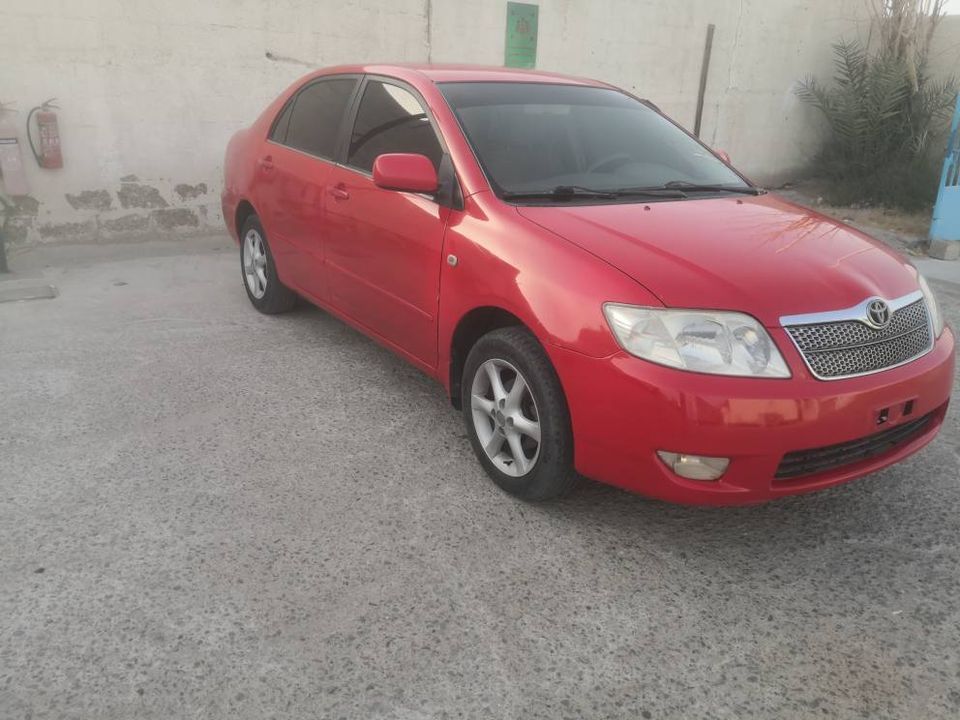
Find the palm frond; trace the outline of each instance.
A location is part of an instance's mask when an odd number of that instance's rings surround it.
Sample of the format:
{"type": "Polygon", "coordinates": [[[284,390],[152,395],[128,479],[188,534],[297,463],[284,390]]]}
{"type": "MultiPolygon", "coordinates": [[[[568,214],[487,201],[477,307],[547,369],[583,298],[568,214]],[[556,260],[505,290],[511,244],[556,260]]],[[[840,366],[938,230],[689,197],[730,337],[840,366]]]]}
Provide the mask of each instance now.
{"type": "Polygon", "coordinates": [[[935,80],[929,77],[926,61],[915,62],[898,53],[881,50],[871,54],[857,42],[841,42],[833,46],[835,75],[832,84],[827,85],[809,77],[798,83],[795,91],[800,100],[816,109],[826,121],[830,134],[819,160],[820,169],[827,178],[833,180],[838,195],[855,201],[913,205],[927,201],[936,188],[936,159],[931,158],[931,151],[953,109],[958,85],[954,78],[935,80]],[[908,179],[918,187],[905,189],[902,182],[908,179]]]}

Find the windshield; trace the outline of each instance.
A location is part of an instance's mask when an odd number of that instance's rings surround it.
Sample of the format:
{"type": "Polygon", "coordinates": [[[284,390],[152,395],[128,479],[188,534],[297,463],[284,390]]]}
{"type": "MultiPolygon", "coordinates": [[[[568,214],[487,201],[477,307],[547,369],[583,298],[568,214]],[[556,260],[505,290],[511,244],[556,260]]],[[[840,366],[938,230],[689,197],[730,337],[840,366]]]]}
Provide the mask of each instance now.
{"type": "Polygon", "coordinates": [[[581,188],[600,191],[673,186],[724,186],[741,189],[751,187],[701,144],[644,103],[613,89],[570,85],[523,83],[467,83],[439,83],[440,89],[454,111],[489,180],[500,195],[522,194],[581,188]]]}

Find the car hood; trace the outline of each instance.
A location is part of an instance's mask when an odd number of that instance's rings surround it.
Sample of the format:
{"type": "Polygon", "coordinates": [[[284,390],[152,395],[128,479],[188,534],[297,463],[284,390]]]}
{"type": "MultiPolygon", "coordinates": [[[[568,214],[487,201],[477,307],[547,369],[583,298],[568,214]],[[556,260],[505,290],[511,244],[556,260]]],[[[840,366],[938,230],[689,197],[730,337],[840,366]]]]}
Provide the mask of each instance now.
{"type": "Polygon", "coordinates": [[[527,219],[572,242],[623,271],[656,295],[666,306],[735,310],[749,313],[768,326],[777,326],[780,316],[848,308],[873,295],[891,299],[918,290],[916,272],[909,263],[887,247],[852,228],[769,193],[761,196],[733,196],[640,204],[520,206],[517,211],[527,219]]]}

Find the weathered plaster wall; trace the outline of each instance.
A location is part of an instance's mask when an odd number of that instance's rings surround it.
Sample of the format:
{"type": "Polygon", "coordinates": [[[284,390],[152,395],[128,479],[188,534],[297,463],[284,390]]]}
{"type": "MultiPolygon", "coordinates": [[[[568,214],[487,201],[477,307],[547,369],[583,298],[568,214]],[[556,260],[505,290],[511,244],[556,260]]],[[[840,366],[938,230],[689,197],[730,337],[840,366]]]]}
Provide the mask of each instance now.
{"type": "Polygon", "coordinates": [[[61,170],[39,170],[20,135],[33,199],[21,203],[22,213],[12,234],[20,241],[94,240],[154,231],[179,233],[200,231],[221,225],[219,203],[224,145],[232,133],[252,120],[277,93],[309,68],[265,58],[267,50],[322,65],[369,57],[414,61],[426,58],[423,0],[383,0],[376,2],[305,0],[0,0],[0,102],[16,102],[22,129],[29,108],[50,97],[57,97],[65,168],[61,170]]]}
{"type": "MultiPolygon", "coordinates": [[[[232,132],[250,122],[284,86],[308,70],[308,65],[268,59],[267,52],[316,66],[371,60],[503,63],[505,0],[164,0],[5,0],[0,6],[0,101],[17,103],[21,129],[29,108],[50,97],[57,97],[65,166],[62,170],[37,169],[20,134],[33,194],[21,200],[13,234],[19,242],[99,240],[152,232],[197,232],[220,226],[219,203],[223,149],[232,132]]],[[[799,106],[792,88],[806,74],[830,75],[830,43],[859,31],[865,14],[861,0],[540,0],[539,68],[603,78],[650,98],[689,127],[693,122],[706,24],[717,26],[703,127],[705,140],[730,152],[738,166],[761,182],[777,182],[804,167],[817,146],[817,126],[809,109],[799,106]]]]}
{"type": "Polygon", "coordinates": [[[930,50],[930,72],[937,77],[944,77],[952,75],[960,81],[960,15],[952,15],[943,18],[936,32],[930,50]]]}

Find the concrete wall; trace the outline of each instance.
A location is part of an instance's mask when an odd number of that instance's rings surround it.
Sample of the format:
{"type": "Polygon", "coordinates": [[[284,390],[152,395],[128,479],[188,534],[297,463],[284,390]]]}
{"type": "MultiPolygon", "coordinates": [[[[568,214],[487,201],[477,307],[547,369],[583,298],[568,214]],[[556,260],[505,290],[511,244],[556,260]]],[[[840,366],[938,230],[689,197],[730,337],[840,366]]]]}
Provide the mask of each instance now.
{"type": "Polygon", "coordinates": [[[934,76],[941,77],[953,76],[960,81],[960,14],[944,17],[936,31],[930,50],[930,71],[934,76]]]}
{"type": "MultiPolygon", "coordinates": [[[[146,232],[193,232],[220,225],[219,200],[223,148],[232,133],[252,120],[272,97],[311,66],[371,60],[502,63],[506,4],[503,0],[4,0],[0,7],[0,101],[17,103],[21,129],[29,107],[57,96],[65,166],[62,170],[37,169],[21,136],[33,196],[21,200],[13,234],[19,242],[105,239],[146,232]],[[306,65],[266,58],[268,52],[303,61],[306,65]]],[[[830,75],[830,44],[859,33],[865,16],[864,0],[540,0],[539,68],[596,77],[619,84],[649,98],[687,126],[693,125],[705,30],[710,22],[717,26],[702,135],[712,145],[729,151],[737,165],[761,182],[778,182],[803,169],[818,144],[814,113],[798,104],[792,88],[806,74],[830,75]]]]}

